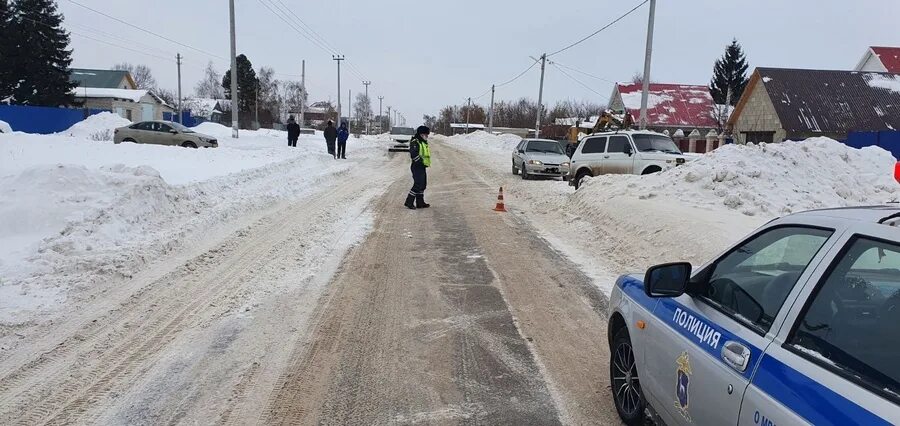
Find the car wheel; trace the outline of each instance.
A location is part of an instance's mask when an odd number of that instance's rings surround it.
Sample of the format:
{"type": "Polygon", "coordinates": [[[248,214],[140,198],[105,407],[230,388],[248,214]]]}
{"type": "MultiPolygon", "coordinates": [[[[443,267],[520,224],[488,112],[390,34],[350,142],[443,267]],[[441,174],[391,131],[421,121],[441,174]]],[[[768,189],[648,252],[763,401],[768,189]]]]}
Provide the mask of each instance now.
{"type": "Polygon", "coordinates": [[[513,175],[517,175],[519,174],[519,170],[517,169],[514,161],[513,160],[512,167],[512,173],[513,175]]]}
{"type": "Polygon", "coordinates": [[[185,142],[180,146],[187,148],[197,148],[197,146],[195,143],[188,141],[186,142],[185,142]]]}
{"type": "Polygon", "coordinates": [[[124,138],[122,142],[137,143],[135,142],[137,141],[132,138],[124,138]]]}
{"type": "Polygon", "coordinates": [[[586,177],[591,176],[589,172],[585,170],[581,170],[576,174],[575,181],[575,189],[578,190],[582,184],[583,179],[586,177]]]}
{"type": "Polygon", "coordinates": [[[627,425],[638,425],[643,424],[645,404],[640,385],[640,381],[636,365],[633,349],[627,329],[623,327],[617,331],[612,343],[610,354],[610,378],[611,388],[616,409],[622,421],[627,425]]]}
{"type": "Polygon", "coordinates": [[[523,165],[521,169],[521,175],[523,180],[528,180],[530,179],[530,175],[528,175],[527,168],[523,162],[523,165]]]}
{"type": "Polygon", "coordinates": [[[661,172],[663,170],[658,166],[650,166],[645,169],[642,173],[642,175],[647,175],[649,174],[661,172]]]}

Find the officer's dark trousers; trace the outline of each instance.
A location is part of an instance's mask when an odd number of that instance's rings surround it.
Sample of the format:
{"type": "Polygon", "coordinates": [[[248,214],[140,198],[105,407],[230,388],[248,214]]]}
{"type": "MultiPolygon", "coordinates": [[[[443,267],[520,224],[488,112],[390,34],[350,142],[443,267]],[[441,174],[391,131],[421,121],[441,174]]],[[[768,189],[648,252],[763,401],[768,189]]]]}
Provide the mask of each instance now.
{"type": "Polygon", "coordinates": [[[346,141],[338,141],[337,146],[337,150],[336,157],[339,158],[346,158],[346,141]]]}
{"type": "Polygon", "coordinates": [[[422,165],[417,163],[411,164],[411,170],[414,182],[408,196],[407,203],[411,204],[413,199],[415,199],[416,204],[420,207],[424,206],[424,194],[427,184],[427,175],[426,168],[422,165]]]}

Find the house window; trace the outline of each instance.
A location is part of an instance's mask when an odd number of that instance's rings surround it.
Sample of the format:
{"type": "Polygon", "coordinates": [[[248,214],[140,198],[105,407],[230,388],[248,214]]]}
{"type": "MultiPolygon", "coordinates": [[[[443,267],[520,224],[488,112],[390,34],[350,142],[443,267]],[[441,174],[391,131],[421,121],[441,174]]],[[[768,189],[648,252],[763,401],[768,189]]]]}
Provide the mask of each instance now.
{"type": "Polygon", "coordinates": [[[742,132],[745,138],[745,143],[770,143],[774,142],[775,131],[768,132],[762,131],[763,132],[757,131],[755,132],[742,132]]]}
{"type": "Polygon", "coordinates": [[[125,118],[133,122],[132,111],[131,109],[126,109],[125,112],[125,118]]]}

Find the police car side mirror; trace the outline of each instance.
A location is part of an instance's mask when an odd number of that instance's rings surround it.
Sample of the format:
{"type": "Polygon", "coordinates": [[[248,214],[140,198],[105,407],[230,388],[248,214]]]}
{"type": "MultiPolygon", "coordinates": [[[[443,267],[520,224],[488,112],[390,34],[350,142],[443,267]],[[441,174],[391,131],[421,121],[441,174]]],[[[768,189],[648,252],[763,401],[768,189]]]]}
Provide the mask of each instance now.
{"type": "Polygon", "coordinates": [[[653,266],[646,272],[644,280],[644,289],[646,294],[650,297],[677,297],[685,293],[692,271],[692,264],[685,262],[678,262],[653,266]]]}

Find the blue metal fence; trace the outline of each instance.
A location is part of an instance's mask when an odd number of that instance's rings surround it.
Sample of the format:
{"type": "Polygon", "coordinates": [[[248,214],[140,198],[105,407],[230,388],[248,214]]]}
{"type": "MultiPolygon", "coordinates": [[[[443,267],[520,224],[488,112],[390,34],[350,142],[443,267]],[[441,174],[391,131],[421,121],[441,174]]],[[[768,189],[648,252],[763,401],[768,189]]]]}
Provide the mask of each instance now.
{"type": "Polygon", "coordinates": [[[868,146],[878,146],[890,152],[896,158],[900,158],[900,131],[868,131],[864,132],[850,132],[846,141],[844,141],[846,145],[856,148],[860,148],[868,146]]]}
{"type": "MultiPolygon", "coordinates": [[[[180,121],[184,126],[189,127],[193,127],[203,122],[201,118],[192,116],[191,110],[182,110],[182,120],[180,121]]],[[[163,120],[168,121],[177,121],[177,113],[163,112],[163,120]]]]}
{"type": "Polygon", "coordinates": [[[75,109],[14,105],[0,105],[0,120],[7,122],[14,130],[28,133],[49,134],[63,131],[69,128],[74,124],[90,116],[108,110],[94,109],[75,109]]]}

